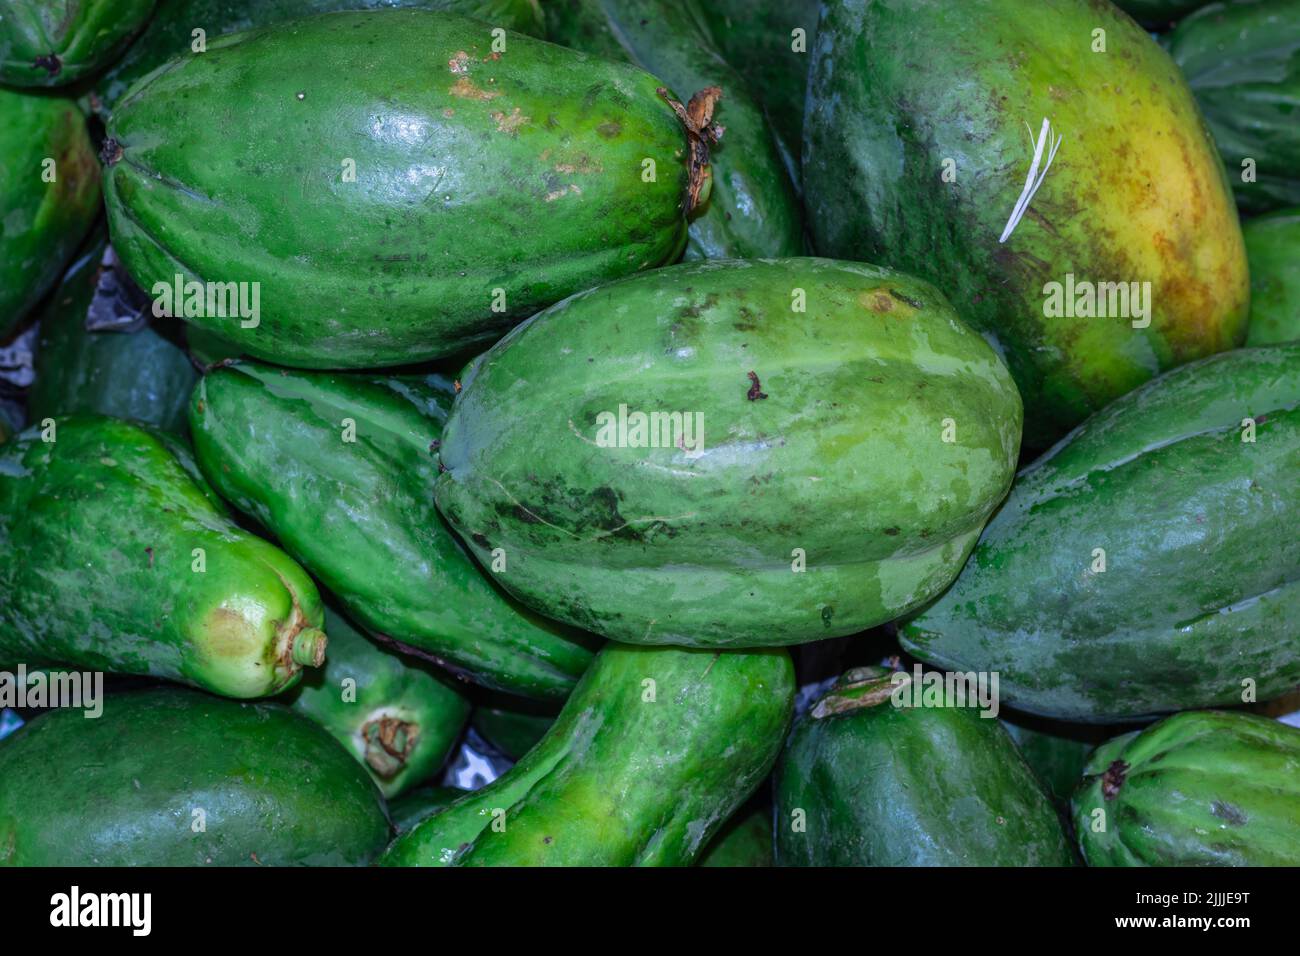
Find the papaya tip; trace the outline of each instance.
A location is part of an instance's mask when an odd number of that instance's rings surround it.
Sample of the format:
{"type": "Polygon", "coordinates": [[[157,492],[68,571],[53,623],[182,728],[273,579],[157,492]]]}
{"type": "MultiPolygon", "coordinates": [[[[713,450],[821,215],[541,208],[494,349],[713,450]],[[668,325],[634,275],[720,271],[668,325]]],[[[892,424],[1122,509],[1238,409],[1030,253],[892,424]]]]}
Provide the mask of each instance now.
{"type": "Polygon", "coordinates": [[[322,630],[312,627],[304,627],[293,639],[291,654],[292,660],[300,665],[310,667],[320,667],[324,662],[326,649],[328,641],[327,636],[322,630]]]}

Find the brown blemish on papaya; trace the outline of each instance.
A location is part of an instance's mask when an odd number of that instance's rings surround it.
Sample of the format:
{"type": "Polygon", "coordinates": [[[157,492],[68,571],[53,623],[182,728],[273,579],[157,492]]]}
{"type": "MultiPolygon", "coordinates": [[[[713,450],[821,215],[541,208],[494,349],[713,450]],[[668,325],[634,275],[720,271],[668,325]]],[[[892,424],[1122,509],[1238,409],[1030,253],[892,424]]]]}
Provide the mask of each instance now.
{"type": "Polygon", "coordinates": [[[531,118],[522,114],[521,109],[516,106],[509,115],[499,111],[492,112],[490,115],[497,124],[497,131],[513,135],[516,134],[520,127],[531,122],[531,118]]]}
{"type": "Polygon", "coordinates": [[[500,92],[487,91],[475,86],[467,76],[461,76],[448,90],[449,94],[458,98],[476,100],[488,100],[499,96],[500,92]]]}
{"type": "Polygon", "coordinates": [[[584,154],[576,163],[559,163],[553,167],[555,171],[567,174],[587,174],[603,172],[603,165],[584,154]]]}
{"type": "Polygon", "coordinates": [[[619,121],[609,121],[596,127],[597,134],[606,139],[613,139],[620,135],[623,127],[619,121]]]}
{"type": "Polygon", "coordinates": [[[751,384],[747,392],[747,399],[752,402],[758,400],[767,399],[768,395],[761,391],[760,379],[754,371],[749,371],[747,374],[751,384]]]}
{"type": "Polygon", "coordinates": [[[53,53],[36,57],[33,63],[34,68],[46,70],[51,77],[58,75],[61,71],[62,65],[60,58],[53,53]]]}
{"type": "Polygon", "coordinates": [[[145,552],[148,558],[148,567],[152,570],[154,563],[154,551],[152,547],[146,547],[145,552]]]}
{"type": "Polygon", "coordinates": [[[1107,769],[1102,776],[1101,783],[1102,792],[1104,800],[1112,800],[1118,795],[1130,765],[1122,760],[1116,759],[1107,769]]]}
{"type": "Polygon", "coordinates": [[[116,139],[108,138],[104,142],[101,148],[100,155],[101,161],[106,165],[112,166],[121,160],[123,155],[123,149],[120,143],[116,139]]]}
{"type": "Polygon", "coordinates": [[[464,51],[458,51],[448,62],[450,72],[454,74],[463,74],[468,73],[468,67],[469,55],[464,51]]]}
{"type": "Polygon", "coordinates": [[[894,307],[892,298],[886,291],[878,289],[860,294],[858,299],[861,304],[875,313],[882,314],[890,312],[894,307]]]}

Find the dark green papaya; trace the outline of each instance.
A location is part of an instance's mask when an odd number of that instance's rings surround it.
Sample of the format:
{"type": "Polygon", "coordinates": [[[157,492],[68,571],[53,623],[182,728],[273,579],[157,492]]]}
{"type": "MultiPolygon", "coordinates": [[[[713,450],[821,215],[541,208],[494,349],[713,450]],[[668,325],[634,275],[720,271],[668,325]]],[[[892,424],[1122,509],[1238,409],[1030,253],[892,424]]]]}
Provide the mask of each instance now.
{"type": "Polygon", "coordinates": [[[728,652],[608,644],[568,700],[555,725],[521,761],[494,782],[466,796],[396,840],[380,861],[389,865],[436,866],[444,865],[667,866],[692,864],[724,821],[752,794],[770,770],[788,726],[793,707],[794,677],[789,655],[782,649],[728,652]]]}
{"type": "Polygon", "coordinates": [[[695,92],[714,86],[722,91],[711,116],[726,132],[710,149],[712,187],[709,202],[696,211],[689,227],[686,258],[751,258],[799,255],[804,251],[801,209],[761,107],[748,91],[746,81],[717,51],[697,0],[550,0],[545,6],[549,40],[586,52],[634,63],[665,81],[684,100],[695,92]]]}
{"type": "Polygon", "coordinates": [[[1264,700],[1300,683],[1300,651],[1294,625],[1300,606],[1300,344],[1233,351],[1173,371],[1108,406],[1020,474],[1006,502],[988,526],[956,584],[899,632],[905,650],[948,671],[999,671],[1002,700],[1020,710],[1077,721],[1102,721],[1240,702],[1250,686],[1264,700]]]}
{"type": "Polygon", "coordinates": [[[396,796],[432,777],[445,762],[469,717],[470,703],[435,670],[379,646],[360,634],[341,616],[326,609],[325,629],[329,636],[329,661],[325,667],[310,674],[291,691],[286,701],[294,709],[321,724],[366,767],[386,798],[396,796]]]}
{"type": "Polygon", "coordinates": [[[237,698],[276,694],[298,681],[303,666],[321,666],[325,648],[320,597],[307,573],[276,547],[241,530],[226,514],[179,443],[145,427],[110,418],[72,417],[30,428],[0,449],[0,663],[65,664],[117,673],[159,676],[237,698]]]}
{"type": "Polygon", "coordinates": [[[948,296],[964,320],[997,343],[1025,399],[1025,444],[1043,449],[1095,411],[1170,367],[1236,346],[1244,340],[1250,284],[1232,194],[1185,79],[1150,36],[1114,6],[1093,0],[965,0],[955,16],[949,0],[844,0],[824,7],[810,79],[803,162],[806,207],[815,246],[821,255],[875,262],[931,281],[948,296]]]}
{"type": "Polygon", "coordinates": [[[1251,309],[1247,346],[1267,345],[1300,340],[1300,208],[1284,210],[1251,219],[1243,227],[1251,274],[1251,309]]]}
{"type": "Polygon", "coordinates": [[[390,833],[381,796],[362,768],[318,725],[278,704],[227,701],[182,689],[156,689],[109,696],[100,719],[87,719],[79,709],[59,709],[40,716],[0,743],[0,866],[202,866],[365,865],[383,848],[390,833]]]}
{"type": "Polygon", "coordinates": [[[405,364],[454,354],[495,339],[518,320],[583,288],[673,259],[685,238],[685,217],[707,170],[689,154],[688,132],[649,74],[519,35],[493,32],[483,22],[425,10],[328,14],[212,39],[205,54],[181,58],[143,78],[118,104],[107,127],[105,192],[114,247],[134,278],[151,294],[171,297],[171,313],[215,331],[250,355],[293,366],[339,368],[405,364]],[[205,122],[177,123],[177,116],[203,117],[205,122]],[[249,95],[231,97],[232,84],[249,95]]]}
{"type": "Polygon", "coordinates": [[[180,324],[170,320],[144,321],[140,328],[129,331],[89,331],[86,324],[98,302],[111,309],[115,291],[130,282],[108,249],[105,234],[101,233],[83,249],[83,255],[72,265],[41,314],[35,362],[35,381],[27,397],[31,421],[80,413],[97,414],[143,422],[177,434],[185,432],[187,407],[198,374],[179,341],[180,324]]]}
{"type": "Polygon", "coordinates": [[[373,376],[291,371],[245,362],[218,368],[204,377],[193,394],[190,424],[197,461],[221,496],[262,524],[335,595],[357,624],[478,683],[525,696],[563,697],[590,663],[595,639],[541,619],[512,601],[483,573],[439,515],[430,492],[438,475],[437,452],[454,384],[441,376],[373,376]]]}
{"type": "Polygon", "coordinates": [[[1180,22],[1169,38],[1168,49],[1188,81],[1216,142],[1240,207],[1253,212],[1300,204],[1300,125],[1295,114],[1300,97],[1300,0],[1260,0],[1253,2],[1212,3],[1180,22]]]}
{"type": "Polygon", "coordinates": [[[429,786],[419,788],[406,793],[388,803],[389,816],[396,832],[399,836],[409,831],[422,821],[445,809],[467,792],[453,787],[429,786]]]}
{"type": "Polygon", "coordinates": [[[145,24],[153,11],[156,0],[0,0],[0,83],[24,87],[63,86],[101,69],[116,58],[145,24]]]}
{"type": "Polygon", "coordinates": [[[792,644],[855,633],[892,619],[930,599],[952,580],[1011,479],[1018,451],[1021,405],[1013,381],[991,347],[959,321],[937,289],[906,276],[864,264],[812,259],[701,262],[676,266],[585,292],[532,318],[467,369],[440,450],[437,505],[493,576],[520,599],[549,616],[628,643],[737,647],[792,644]]]}
{"type": "Polygon", "coordinates": [[[81,111],[71,99],[0,89],[0,225],[0,341],[5,337],[55,284],[97,215],[100,201],[100,171],[81,111]]]}
{"type": "Polygon", "coordinates": [[[1060,804],[1066,804],[1079,783],[1084,766],[1096,745],[1088,739],[1079,739],[1078,735],[1066,735],[1021,722],[1015,722],[1004,719],[1003,725],[1014,741],[1021,755],[1052,798],[1060,804]]]}
{"type": "Polygon", "coordinates": [[[739,811],[724,825],[700,857],[697,865],[705,867],[747,868],[773,866],[772,810],[770,804],[764,802],[759,806],[739,811]]]}
{"type": "Polygon", "coordinates": [[[538,701],[501,694],[492,694],[475,707],[470,724],[485,740],[508,758],[518,760],[538,743],[556,720],[560,707],[551,701],[538,701]]]}
{"type": "Polygon", "coordinates": [[[894,675],[877,668],[849,670],[794,728],[776,770],[775,857],[779,866],[1066,866],[1074,860],[1053,804],[999,722],[965,706],[898,706],[914,678],[904,672],[894,675]]]}
{"type": "Polygon", "coordinates": [[[1300,857],[1300,730],[1277,721],[1238,712],[1181,712],[1143,730],[1117,737],[1095,751],[1073,802],[1076,834],[1084,857],[1090,866],[1299,866],[1300,857]]]}

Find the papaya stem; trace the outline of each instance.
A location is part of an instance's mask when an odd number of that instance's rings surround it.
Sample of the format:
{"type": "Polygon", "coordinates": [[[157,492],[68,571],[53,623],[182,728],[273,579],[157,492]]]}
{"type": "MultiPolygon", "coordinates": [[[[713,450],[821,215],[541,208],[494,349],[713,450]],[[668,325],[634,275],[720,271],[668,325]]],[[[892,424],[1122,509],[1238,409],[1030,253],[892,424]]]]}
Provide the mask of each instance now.
{"type": "Polygon", "coordinates": [[[713,114],[717,101],[722,98],[723,92],[719,86],[709,86],[695,93],[685,106],[673,98],[666,88],[660,86],[656,91],[673,109],[686,130],[690,147],[688,193],[685,211],[687,216],[707,201],[711,191],[710,146],[719,142],[726,128],[713,122],[713,114]]]}
{"type": "Polygon", "coordinates": [[[327,636],[322,630],[312,627],[305,627],[292,638],[291,656],[293,661],[303,666],[314,667],[320,667],[324,663],[326,647],[328,642],[327,636]]]}

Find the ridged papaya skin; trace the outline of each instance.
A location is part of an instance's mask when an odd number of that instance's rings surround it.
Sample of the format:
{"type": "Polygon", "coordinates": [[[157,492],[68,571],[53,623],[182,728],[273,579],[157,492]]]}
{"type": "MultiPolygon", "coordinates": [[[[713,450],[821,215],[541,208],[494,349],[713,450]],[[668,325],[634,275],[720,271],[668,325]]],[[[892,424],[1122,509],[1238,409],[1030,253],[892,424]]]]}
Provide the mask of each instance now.
{"type": "Polygon", "coordinates": [[[0,449],[0,663],[61,664],[125,674],[146,674],[178,681],[231,697],[258,697],[278,693],[298,681],[303,666],[320,666],[325,644],[319,593],[306,572],[276,547],[241,530],[226,514],[180,443],[145,427],[109,418],[76,416],[55,420],[51,432],[35,425],[0,449]]]}
{"type": "Polygon", "coordinates": [[[4,214],[0,218],[0,340],[9,333],[56,283],[98,214],[100,199],[100,171],[81,111],[71,99],[0,89],[0,208],[4,214]],[[46,161],[54,160],[51,171],[55,181],[46,183],[46,161]]]}
{"type": "Polygon", "coordinates": [[[796,256],[805,252],[801,208],[763,111],[739,72],[723,59],[714,43],[697,0],[549,0],[545,7],[549,40],[583,51],[633,63],[664,80],[684,104],[696,92],[715,85],[723,91],[712,118],[726,130],[719,142],[710,148],[712,186],[708,202],[691,216],[685,258],[751,258],[796,256]]]}
{"type": "Polygon", "coordinates": [[[818,254],[876,262],[931,281],[945,293],[964,320],[997,341],[1025,400],[1025,445],[1044,449],[1093,412],[1170,367],[1236,346],[1244,340],[1249,291],[1244,246],[1224,172],[1186,82],[1153,39],[1113,5],[1089,0],[967,0],[955,16],[948,0],[847,0],[825,6],[810,78],[803,161],[806,210],[818,254]],[[1074,282],[1150,283],[1149,317],[1125,316],[1102,318],[1081,318],[1050,303],[1049,284],[1074,282]],[[1000,240],[1023,191],[1034,153],[1026,128],[1037,138],[1045,117],[1062,144],[1027,212],[1003,244],[1000,240]],[[1107,53],[1090,51],[1096,29],[1105,30],[1107,53]]]}
{"type": "Polygon", "coordinates": [[[200,381],[192,398],[190,426],[196,457],[208,480],[226,500],[264,526],[337,597],[354,620],[363,627],[480,684],[522,695],[555,698],[566,696],[590,662],[596,639],[541,619],[509,598],[478,566],[439,515],[430,492],[437,477],[436,453],[454,385],[441,376],[373,376],[293,371],[244,362],[213,370],[200,381]]]}
{"type": "Polygon", "coordinates": [[[284,699],[292,708],[319,723],[365,766],[386,799],[394,797],[429,779],[442,767],[461,733],[471,709],[468,700],[432,668],[401,656],[366,639],[344,618],[326,608],[325,621],[330,657],[326,666],[307,675],[284,699]]]}
{"type": "Polygon", "coordinates": [[[80,709],[55,710],[39,716],[0,745],[0,866],[205,866],[365,865],[383,848],[390,832],[381,796],[361,767],[318,725],[276,703],[237,703],[182,689],[156,689],[108,696],[102,717],[88,720],[80,709]]]}
{"type": "Polygon", "coordinates": [[[547,735],[513,768],[489,785],[466,796],[396,840],[381,859],[381,864],[399,866],[677,866],[693,864],[712,836],[757,788],[774,763],[792,714],[795,685],[792,662],[784,648],[740,652],[608,645],[600,652],[547,735]],[[496,808],[504,811],[504,829],[494,826],[496,808]]]}
{"type": "Polygon", "coordinates": [[[1207,711],[1179,713],[1140,731],[1113,739],[1094,753],[1073,802],[1076,835],[1085,860],[1092,866],[1300,866],[1300,730],[1267,718],[1241,713],[1207,711]]]}
{"type": "Polygon", "coordinates": [[[129,87],[151,71],[176,58],[195,52],[192,30],[203,29],[205,44],[216,37],[325,13],[403,8],[446,12],[473,17],[492,25],[544,39],[544,25],[538,0],[169,0],[161,5],[147,27],[116,64],[109,68],[94,86],[94,102],[98,112],[109,113],[129,87]]]}
{"type": "Polygon", "coordinates": [[[899,631],[904,649],[947,670],[998,671],[1003,702],[1026,711],[1076,721],[1101,721],[1241,702],[1243,679],[1254,680],[1260,700],[1282,693],[1300,682],[1300,652],[1294,628],[1300,600],[1300,344],[1232,351],[1173,371],[1108,406],[1022,472],[953,587],[899,631]],[[1247,418],[1254,420],[1255,442],[1244,441],[1247,418]]]}
{"type": "Polygon", "coordinates": [[[1170,53],[1185,75],[1215,139],[1240,208],[1253,212],[1300,204],[1300,125],[1295,117],[1300,105],[1300,0],[1260,0],[1250,3],[1216,3],[1205,6],[1179,23],[1167,41],[1170,53]],[[1244,181],[1242,162],[1247,159],[1254,160],[1254,182],[1244,181]]]}
{"type": "Polygon", "coordinates": [[[0,83],[25,87],[49,87],[69,84],[106,66],[120,53],[147,22],[157,0],[0,0],[0,83]]]}
{"type": "Polygon", "coordinates": [[[775,792],[775,857],[777,866],[1069,866],[1074,861],[1055,808],[999,721],[965,707],[895,706],[893,677],[873,667],[847,671],[817,705],[796,723],[777,766],[775,792]]]}
{"type": "Polygon", "coordinates": [[[1300,208],[1284,210],[1251,219],[1243,227],[1251,274],[1251,310],[1247,346],[1260,346],[1300,340],[1300,208]]]}
{"type": "Polygon", "coordinates": [[[670,267],[579,294],[526,322],[467,369],[440,447],[437,505],[486,567],[502,556],[495,578],[531,607],[555,618],[628,643],[739,647],[791,644],[851,634],[899,616],[936,595],[952,580],[1014,474],[1022,407],[1012,379],[990,347],[963,324],[933,286],[871,265],[812,259],[716,260],[670,267]],[[702,446],[684,434],[657,436],[659,447],[600,447],[618,440],[607,424],[622,405],[632,412],[686,413],[682,423],[702,421],[702,446]]]}
{"type": "Polygon", "coordinates": [[[246,328],[238,317],[186,316],[186,321],[215,330],[251,355],[294,367],[341,368],[402,364],[446,356],[495,339],[518,320],[582,288],[670,260],[684,242],[688,179],[686,131],[648,73],[511,34],[505,52],[493,52],[490,28],[480,21],[428,11],[393,10],[323,15],[213,39],[204,54],[174,61],[143,78],[118,104],[108,125],[106,196],[113,245],[133,276],[147,291],[182,274],[189,281],[259,283],[260,323],[246,328]],[[178,131],[177,114],[206,118],[178,131]],[[654,160],[655,181],[642,181],[645,159],[654,160]]]}

